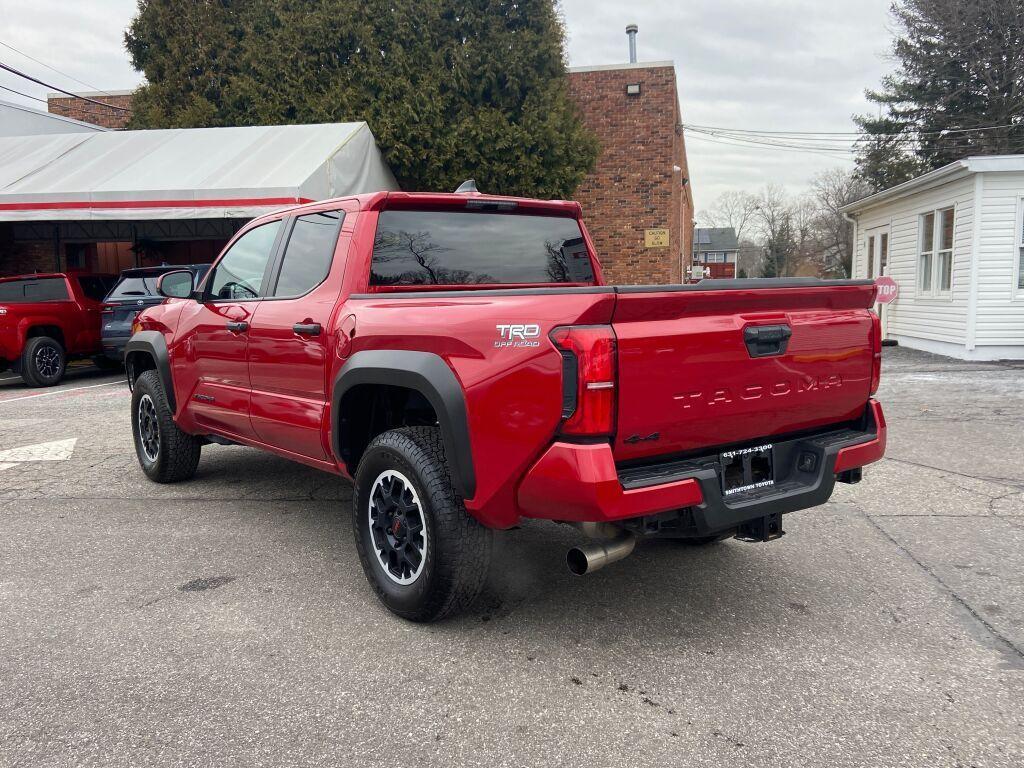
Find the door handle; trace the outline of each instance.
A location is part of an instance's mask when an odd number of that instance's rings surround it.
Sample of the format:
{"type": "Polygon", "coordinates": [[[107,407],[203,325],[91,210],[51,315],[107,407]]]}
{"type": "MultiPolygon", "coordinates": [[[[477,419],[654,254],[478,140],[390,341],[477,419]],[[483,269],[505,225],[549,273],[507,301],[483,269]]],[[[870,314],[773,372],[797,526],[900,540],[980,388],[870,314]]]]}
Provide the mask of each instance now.
{"type": "Polygon", "coordinates": [[[230,331],[234,333],[241,333],[247,331],[249,327],[248,322],[242,321],[228,321],[225,327],[230,331]]]}
{"type": "Polygon", "coordinates": [[[293,325],[293,333],[310,336],[318,336],[321,334],[322,328],[320,323],[297,323],[293,325]]]}
{"type": "Polygon", "coordinates": [[[766,326],[749,326],[744,329],[744,341],[751,357],[779,356],[785,353],[792,333],[791,328],[785,324],[766,326]]]}

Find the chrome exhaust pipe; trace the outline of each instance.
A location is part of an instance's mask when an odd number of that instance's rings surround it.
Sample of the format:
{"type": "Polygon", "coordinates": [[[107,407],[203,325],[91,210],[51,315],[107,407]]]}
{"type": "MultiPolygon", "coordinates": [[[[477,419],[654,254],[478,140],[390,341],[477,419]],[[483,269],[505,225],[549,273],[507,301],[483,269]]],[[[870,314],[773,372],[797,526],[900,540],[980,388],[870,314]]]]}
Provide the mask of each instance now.
{"type": "Polygon", "coordinates": [[[572,573],[581,576],[600,569],[607,565],[625,558],[633,552],[636,542],[636,537],[629,533],[620,533],[616,538],[591,542],[570,549],[566,556],[567,566],[572,573]]]}

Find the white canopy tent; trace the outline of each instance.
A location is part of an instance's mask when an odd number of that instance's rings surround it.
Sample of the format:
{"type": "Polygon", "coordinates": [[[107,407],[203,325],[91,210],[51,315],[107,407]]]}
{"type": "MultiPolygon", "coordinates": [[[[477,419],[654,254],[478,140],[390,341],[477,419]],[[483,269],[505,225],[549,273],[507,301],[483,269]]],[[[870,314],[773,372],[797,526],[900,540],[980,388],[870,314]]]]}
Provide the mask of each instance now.
{"type": "Polygon", "coordinates": [[[25,136],[45,134],[74,133],[90,133],[107,131],[105,128],[7,101],[0,99],[0,136],[25,136]]]}
{"type": "Polygon", "coordinates": [[[329,124],[128,131],[0,137],[0,222],[250,218],[287,205],[366,192],[399,189],[394,177],[383,159],[366,122],[329,124]]]}

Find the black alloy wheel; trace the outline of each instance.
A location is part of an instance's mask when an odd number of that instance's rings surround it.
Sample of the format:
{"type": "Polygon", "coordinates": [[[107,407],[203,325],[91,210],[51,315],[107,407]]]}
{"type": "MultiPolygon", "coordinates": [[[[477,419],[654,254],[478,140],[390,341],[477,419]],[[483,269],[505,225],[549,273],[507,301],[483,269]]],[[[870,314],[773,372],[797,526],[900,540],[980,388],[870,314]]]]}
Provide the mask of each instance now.
{"type": "Polygon", "coordinates": [[[377,477],[371,492],[368,507],[369,525],[378,562],[391,580],[398,584],[411,584],[420,576],[426,563],[427,547],[426,521],[415,489],[410,481],[400,471],[386,470],[377,477]]]}

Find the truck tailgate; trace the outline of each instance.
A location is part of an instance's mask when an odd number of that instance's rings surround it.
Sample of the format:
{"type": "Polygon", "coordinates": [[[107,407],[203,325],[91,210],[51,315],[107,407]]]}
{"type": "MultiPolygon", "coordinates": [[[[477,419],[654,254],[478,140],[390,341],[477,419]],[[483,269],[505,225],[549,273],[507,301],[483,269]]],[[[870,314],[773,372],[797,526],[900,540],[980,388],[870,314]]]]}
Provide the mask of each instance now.
{"type": "Polygon", "coordinates": [[[619,462],[740,445],[767,437],[808,430],[855,419],[863,413],[869,394],[873,362],[871,303],[875,289],[870,281],[815,281],[793,287],[795,282],[760,280],[756,287],[742,281],[708,281],[692,286],[619,288],[612,324],[618,340],[618,409],[614,455],[619,462]]]}

